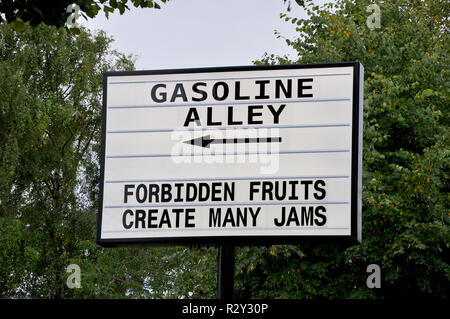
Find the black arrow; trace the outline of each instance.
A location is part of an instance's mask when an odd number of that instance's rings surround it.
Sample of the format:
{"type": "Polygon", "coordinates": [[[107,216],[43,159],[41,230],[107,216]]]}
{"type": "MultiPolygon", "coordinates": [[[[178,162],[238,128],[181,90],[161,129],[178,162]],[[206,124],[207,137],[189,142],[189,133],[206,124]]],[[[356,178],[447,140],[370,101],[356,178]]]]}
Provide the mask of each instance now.
{"type": "Polygon", "coordinates": [[[182,142],[184,143],[204,147],[209,148],[211,144],[225,144],[248,143],[272,143],[279,142],[283,141],[281,137],[256,138],[238,138],[222,139],[218,139],[210,138],[210,135],[197,138],[182,142]]]}

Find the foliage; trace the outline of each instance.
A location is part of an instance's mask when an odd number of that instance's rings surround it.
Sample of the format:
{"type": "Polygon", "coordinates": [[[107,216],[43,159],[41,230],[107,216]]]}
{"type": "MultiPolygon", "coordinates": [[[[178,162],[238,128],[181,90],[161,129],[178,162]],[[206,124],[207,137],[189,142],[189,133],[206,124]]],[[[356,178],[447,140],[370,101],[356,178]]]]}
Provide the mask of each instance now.
{"type": "MultiPolygon", "coordinates": [[[[449,296],[449,196],[448,35],[448,2],[403,0],[381,3],[381,28],[372,30],[366,26],[368,1],[339,0],[320,8],[307,1],[308,19],[280,16],[297,27],[298,38],[285,41],[298,52],[298,60],[268,55],[255,64],[271,64],[361,61],[365,68],[363,191],[363,243],[351,246],[312,244],[236,248],[236,292],[238,297],[251,298],[386,298],[398,296],[449,296]],[[370,289],[366,287],[367,266],[373,263],[381,265],[382,289],[370,289]]],[[[102,33],[91,34],[83,30],[79,35],[42,24],[19,33],[3,22],[0,26],[0,295],[54,298],[210,298],[216,297],[217,250],[213,248],[194,248],[178,247],[105,249],[95,244],[97,202],[98,198],[102,73],[107,70],[133,70],[133,59],[110,49],[111,40],[102,33]],[[73,262],[81,267],[81,289],[68,289],[65,284],[69,274],[64,270],[73,262]]]]}
{"type": "MultiPolygon", "coordinates": [[[[32,2],[24,0],[3,0],[0,4],[0,23],[4,21],[12,24],[16,31],[22,30],[26,24],[33,26],[39,25],[42,22],[48,25],[52,25],[58,27],[64,26],[71,12],[67,12],[69,5],[74,4],[79,5],[81,12],[84,17],[94,18],[102,10],[107,18],[109,14],[117,11],[121,14],[130,9],[128,3],[135,7],[161,9],[160,4],[153,0],[101,0],[97,1],[91,0],[60,0],[49,5],[48,0],[35,0],[32,2]]],[[[290,11],[291,5],[291,0],[282,0],[285,5],[287,1],[287,11],[290,11]]],[[[304,0],[295,0],[296,4],[300,6],[304,5],[304,0]]],[[[165,3],[169,0],[160,0],[161,3],[165,3]]]]}
{"type": "Polygon", "coordinates": [[[98,198],[102,83],[103,71],[134,69],[133,59],[110,49],[111,40],[102,32],[91,34],[85,31],[76,36],[64,29],[42,25],[17,32],[6,23],[0,26],[0,277],[0,296],[50,298],[172,298],[207,297],[215,294],[215,251],[211,249],[162,247],[158,248],[124,248],[106,249],[96,245],[96,217],[98,198]],[[72,263],[81,267],[81,288],[70,289],[65,285],[69,274],[65,268],[72,263]]]}
{"type": "MultiPolygon", "coordinates": [[[[22,0],[2,0],[0,3],[0,23],[4,21],[9,23],[13,23],[13,27],[17,30],[22,30],[27,22],[30,26],[36,26],[42,23],[58,27],[63,27],[71,12],[66,12],[70,4],[77,4],[85,17],[94,18],[102,10],[107,18],[110,13],[117,11],[122,14],[129,9],[129,4],[135,7],[161,9],[160,5],[156,1],[150,0],[101,0],[97,1],[91,0],[64,0],[54,1],[50,4],[48,0],[36,0],[32,1],[22,0]]],[[[161,0],[162,3],[166,3],[168,0],[161,0]]]]}
{"type": "MultiPolygon", "coordinates": [[[[286,3],[288,4],[287,9],[288,12],[292,11],[291,10],[291,0],[283,0],[283,3],[286,4],[286,3]]],[[[295,0],[295,3],[299,6],[303,6],[305,5],[304,0],[295,0]]]]}
{"type": "Polygon", "coordinates": [[[95,150],[98,146],[95,140],[100,131],[100,114],[101,80],[102,72],[113,67],[113,59],[118,67],[121,62],[131,65],[127,58],[111,51],[109,59],[107,50],[111,41],[101,33],[94,36],[84,33],[75,38],[65,31],[42,25],[33,29],[29,28],[18,34],[8,25],[2,24],[0,32],[0,160],[1,164],[0,177],[0,204],[1,228],[1,258],[9,266],[0,268],[1,277],[0,290],[2,294],[14,294],[18,292],[33,296],[62,296],[63,271],[67,261],[75,254],[77,242],[90,235],[92,227],[83,227],[92,224],[95,215],[84,209],[89,203],[86,193],[77,189],[81,184],[87,187],[96,183],[95,176],[88,169],[96,159],[95,150]],[[11,253],[17,258],[17,263],[10,260],[11,253]]]}
{"type": "Polygon", "coordinates": [[[286,39],[287,44],[297,51],[299,59],[292,61],[285,57],[267,55],[255,64],[273,64],[360,61],[365,69],[363,171],[363,244],[350,246],[308,244],[297,246],[273,246],[269,248],[242,248],[239,253],[242,257],[237,270],[237,282],[238,294],[243,297],[268,298],[384,298],[400,296],[433,296],[448,297],[450,273],[448,262],[449,244],[449,165],[448,56],[449,2],[400,0],[379,3],[381,10],[381,28],[371,30],[365,23],[371,12],[366,10],[371,1],[356,1],[340,0],[322,7],[312,5],[312,1],[307,1],[308,19],[298,19],[281,14],[281,18],[296,25],[299,37],[294,40],[286,39]],[[370,290],[366,287],[367,266],[373,263],[380,265],[382,273],[382,288],[370,290]]]}

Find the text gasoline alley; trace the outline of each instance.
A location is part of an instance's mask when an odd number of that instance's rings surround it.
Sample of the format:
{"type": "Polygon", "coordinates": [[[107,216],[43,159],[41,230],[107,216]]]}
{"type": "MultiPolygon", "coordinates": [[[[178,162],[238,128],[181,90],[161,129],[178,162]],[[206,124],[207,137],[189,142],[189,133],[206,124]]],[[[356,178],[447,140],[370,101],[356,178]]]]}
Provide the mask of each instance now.
{"type": "Polygon", "coordinates": [[[199,182],[135,184],[125,184],[123,200],[124,204],[134,203],[122,213],[122,224],[125,229],[166,228],[195,228],[197,218],[208,218],[207,226],[211,228],[230,227],[258,227],[258,218],[263,218],[261,212],[264,205],[284,201],[276,215],[272,219],[274,226],[323,226],[327,223],[326,207],[319,203],[326,198],[326,183],[323,179],[289,180],[248,181],[248,202],[236,202],[236,182],[199,182]],[[208,213],[201,212],[202,216],[196,216],[198,207],[207,207],[208,213]],[[297,205],[298,201],[307,201],[308,205],[297,205]],[[297,201],[294,205],[289,205],[287,201],[297,201]]]}

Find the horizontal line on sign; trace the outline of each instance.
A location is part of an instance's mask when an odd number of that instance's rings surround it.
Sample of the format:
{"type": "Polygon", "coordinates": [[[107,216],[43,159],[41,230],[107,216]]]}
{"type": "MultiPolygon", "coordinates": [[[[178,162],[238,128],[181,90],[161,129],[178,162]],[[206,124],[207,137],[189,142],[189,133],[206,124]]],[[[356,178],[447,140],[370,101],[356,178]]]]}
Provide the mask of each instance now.
{"type": "Polygon", "coordinates": [[[134,81],[119,81],[113,82],[111,81],[107,84],[124,84],[145,83],[159,83],[182,82],[186,82],[209,81],[223,81],[232,80],[265,79],[269,79],[273,78],[277,79],[286,78],[301,78],[306,77],[329,76],[334,76],[351,75],[351,73],[325,73],[321,74],[297,75],[275,76],[264,76],[252,77],[230,78],[214,78],[188,79],[166,80],[161,79],[161,80],[134,81]]]}
{"type": "Polygon", "coordinates": [[[247,129],[255,129],[278,128],[312,128],[335,127],[348,127],[352,124],[348,123],[337,123],[333,124],[310,124],[288,125],[277,125],[255,126],[235,126],[213,127],[186,127],[171,129],[173,128],[159,129],[147,129],[125,130],[108,130],[107,133],[139,133],[162,132],[190,131],[196,131],[227,130],[234,129],[232,130],[247,129]]]}
{"type": "Polygon", "coordinates": [[[266,177],[227,177],[205,178],[183,178],[161,179],[153,179],[131,180],[106,180],[105,183],[130,183],[151,182],[167,182],[190,181],[217,181],[221,180],[225,181],[232,180],[263,180],[286,179],[310,179],[333,178],[349,178],[349,175],[323,175],[321,176],[278,176],[272,177],[274,176],[266,177]]]}
{"type": "Polygon", "coordinates": [[[281,206],[292,205],[316,205],[320,204],[325,205],[350,204],[349,201],[291,201],[282,202],[285,204],[280,204],[280,202],[258,202],[234,202],[210,203],[212,202],[204,203],[199,203],[169,204],[159,204],[161,203],[153,204],[124,205],[105,205],[104,208],[137,208],[144,207],[148,208],[155,207],[191,207],[214,206],[241,206],[264,205],[271,205],[269,206],[277,205],[281,206]]]}
{"type": "Polygon", "coordinates": [[[346,101],[350,101],[350,98],[331,98],[323,99],[317,98],[319,99],[290,99],[270,100],[248,101],[244,101],[240,102],[236,101],[203,103],[204,104],[195,103],[173,104],[168,104],[162,103],[158,104],[138,105],[128,105],[108,106],[108,109],[119,109],[142,108],[149,108],[172,107],[198,107],[218,105],[237,105],[241,104],[252,105],[259,105],[263,103],[295,103],[318,102],[325,102],[346,101]]]}
{"type": "Polygon", "coordinates": [[[175,157],[198,156],[209,156],[244,155],[254,155],[263,154],[267,155],[286,154],[292,154],[315,153],[332,153],[347,152],[351,151],[348,149],[340,149],[336,150],[307,150],[289,151],[267,152],[239,152],[233,153],[235,152],[225,153],[205,153],[183,154],[145,154],[123,155],[107,155],[106,158],[142,158],[163,157],[175,157]]]}
{"type": "Polygon", "coordinates": [[[235,227],[231,228],[225,227],[219,227],[197,228],[185,228],[165,229],[153,228],[129,230],[103,230],[102,233],[128,233],[143,232],[164,231],[168,232],[181,231],[215,231],[220,230],[229,231],[236,230],[234,231],[251,230],[294,230],[299,229],[297,230],[318,229],[332,229],[341,230],[350,229],[347,227],[338,227],[316,226],[285,226],[283,227],[235,227]]]}

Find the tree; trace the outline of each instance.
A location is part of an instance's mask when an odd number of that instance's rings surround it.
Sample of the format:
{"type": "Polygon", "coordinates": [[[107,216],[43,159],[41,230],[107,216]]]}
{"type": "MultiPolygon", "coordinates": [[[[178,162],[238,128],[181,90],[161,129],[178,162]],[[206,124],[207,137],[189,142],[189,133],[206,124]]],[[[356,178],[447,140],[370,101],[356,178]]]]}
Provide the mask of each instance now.
{"type": "MultiPolygon", "coordinates": [[[[36,0],[32,3],[25,0],[3,0],[0,4],[0,23],[3,22],[13,23],[13,27],[17,30],[22,30],[27,22],[34,27],[42,22],[48,25],[52,25],[58,27],[63,27],[66,23],[73,10],[68,7],[72,4],[76,4],[80,7],[81,13],[84,17],[94,18],[102,10],[107,18],[110,13],[118,12],[122,14],[129,9],[129,3],[135,7],[160,9],[161,7],[156,1],[152,0],[102,0],[98,1],[90,0],[63,0],[52,2],[50,6],[47,0],[36,0]]],[[[287,2],[287,10],[290,11],[291,5],[291,0],[283,0],[283,4],[287,2]]],[[[304,0],[294,0],[298,5],[303,6],[304,0]]],[[[161,0],[162,3],[166,3],[169,0],[161,0]]]]}
{"type": "MultiPolygon", "coordinates": [[[[336,62],[360,60],[365,68],[363,195],[363,244],[348,246],[312,244],[259,247],[244,247],[237,249],[236,274],[237,296],[249,298],[383,298],[399,296],[449,296],[449,190],[448,43],[449,4],[444,2],[403,0],[381,3],[381,28],[370,29],[367,24],[369,1],[340,0],[320,8],[308,2],[309,19],[283,18],[297,26],[299,37],[286,42],[298,52],[298,60],[268,55],[255,64],[336,62]],[[381,267],[381,289],[366,287],[367,266],[375,263],[381,267]]],[[[0,24],[0,295],[13,296],[138,298],[215,297],[216,279],[216,249],[201,248],[104,249],[95,244],[95,213],[97,209],[101,86],[104,70],[133,70],[133,64],[130,58],[109,49],[110,40],[103,33],[93,34],[83,31],[77,37],[63,29],[41,25],[17,33],[7,24],[0,24]],[[78,264],[82,272],[80,289],[68,289],[65,284],[68,274],[64,271],[70,263],[78,264]]]]}
{"type": "Polygon", "coordinates": [[[298,52],[298,59],[294,60],[269,54],[255,64],[273,64],[360,61],[365,69],[363,172],[363,244],[350,246],[307,244],[296,246],[273,246],[269,248],[241,248],[238,253],[237,286],[239,296],[258,298],[385,298],[401,296],[429,296],[448,297],[450,273],[448,262],[449,248],[449,123],[448,100],[449,30],[448,17],[450,13],[449,2],[436,0],[422,1],[406,0],[380,2],[381,28],[369,28],[367,22],[373,12],[370,8],[372,1],[340,0],[320,7],[307,0],[308,19],[298,19],[281,14],[281,18],[296,25],[299,34],[296,40],[285,39],[287,43],[298,52]],[[370,289],[366,286],[367,268],[371,263],[381,266],[381,289],[370,289]]]}
{"type": "Polygon", "coordinates": [[[95,220],[92,200],[97,195],[87,190],[95,190],[98,176],[94,169],[98,160],[101,113],[102,73],[110,69],[133,69],[133,62],[128,58],[109,49],[110,41],[102,32],[94,35],[85,32],[75,37],[63,29],[59,30],[42,25],[34,29],[29,28],[18,34],[8,24],[1,24],[0,29],[0,160],[1,164],[0,177],[0,222],[1,226],[0,253],[0,293],[8,295],[21,294],[45,297],[62,297],[64,292],[64,269],[86,240],[92,237],[95,220]]]}
{"type": "Polygon", "coordinates": [[[77,36],[63,28],[59,29],[42,24],[34,28],[28,27],[17,33],[9,24],[1,24],[0,29],[0,296],[51,298],[151,298],[206,297],[212,294],[210,287],[215,287],[215,262],[212,249],[166,248],[122,248],[106,249],[96,245],[96,217],[98,197],[102,87],[103,72],[114,70],[134,70],[134,64],[131,58],[110,49],[111,40],[102,32],[92,34],[83,30],[77,36]],[[79,265],[81,272],[81,288],[69,289],[66,284],[69,274],[65,269],[71,264],[79,265]]]}
{"type": "MultiPolygon", "coordinates": [[[[84,17],[94,18],[102,10],[107,17],[117,10],[122,14],[129,9],[129,4],[135,7],[160,9],[160,5],[156,1],[150,0],[101,0],[97,1],[91,0],[63,0],[50,2],[47,0],[36,0],[32,1],[22,0],[2,0],[0,3],[0,23],[3,22],[13,23],[14,28],[22,30],[26,22],[35,27],[41,23],[58,27],[63,27],[72,11],[68,9],[71,4],[76,4],[80,7],[81,13],[84,17]]],[[[164,3],[168,0],[161,0],[160,2],[164,3]]]]}
{"type": "MultiPolygon", "coordinates": [[[[287,9],[288,12],[292,11],[291,10],[291,2],[293,1],[289,0],[283,0],[283,3],[286,4],[286,3],[288,4],[287,9]]],[[[295,3],[300,6],[304,6],[304,2],[306,1],[303,0],[295,0],[295,3]]]]}

